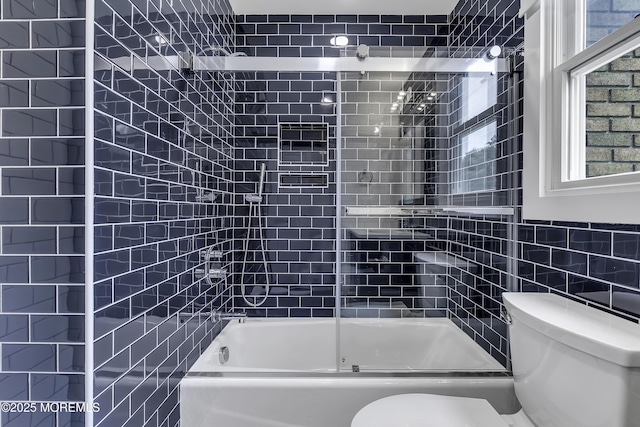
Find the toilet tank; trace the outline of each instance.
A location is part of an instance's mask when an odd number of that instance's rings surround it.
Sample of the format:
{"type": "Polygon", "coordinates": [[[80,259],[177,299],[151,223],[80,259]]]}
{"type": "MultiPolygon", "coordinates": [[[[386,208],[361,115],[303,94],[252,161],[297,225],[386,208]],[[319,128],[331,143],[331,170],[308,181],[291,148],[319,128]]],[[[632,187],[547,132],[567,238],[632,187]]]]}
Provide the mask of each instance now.
{"type": "Polygon", "coordinates": [[[516,394],[526,415],[539,427],[640,427],[640,328],[638,324],[553,294],[525,293],[503,293],[503,301],[511,319],[509,327],[511,355],[516,394]]]}

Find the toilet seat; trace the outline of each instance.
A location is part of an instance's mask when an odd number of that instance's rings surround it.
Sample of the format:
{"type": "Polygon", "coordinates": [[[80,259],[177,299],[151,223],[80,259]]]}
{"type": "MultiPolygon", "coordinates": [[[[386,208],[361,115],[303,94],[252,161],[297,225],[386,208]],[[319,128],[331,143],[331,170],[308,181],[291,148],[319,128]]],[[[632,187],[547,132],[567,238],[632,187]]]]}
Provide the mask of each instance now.
{"type": "Polygon", "coordinates": [[[502,427],[511,427],[505,421],[486,400],[473,398],[457,397],[413,393],[392,396],[380,399],[369,404],[360,410],[352,420],[351,427],[502,427]]]}

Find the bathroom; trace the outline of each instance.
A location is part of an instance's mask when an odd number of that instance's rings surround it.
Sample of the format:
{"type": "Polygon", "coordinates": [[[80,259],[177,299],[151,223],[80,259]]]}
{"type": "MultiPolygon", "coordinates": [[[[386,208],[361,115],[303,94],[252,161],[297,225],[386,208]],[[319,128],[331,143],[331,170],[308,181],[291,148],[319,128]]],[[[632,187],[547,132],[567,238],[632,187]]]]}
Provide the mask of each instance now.
{"type": "MultiPolygon", "coordinates": [[[[595,192],[598,201],[576,198],[541,197],[541,168],[554,163],[553,148],[537,147],[540,129],[562,133],[563,126],[544,126],[544,98],[527,83],[540,61],[540,29],[530,17],[552,1],[316,2],[196,0],[3,0],[0,9],[0,178],[0,403],[12,402],[14,411],[0,411],[0,426],[177,426],[181,415],[181,383],[196,362],[236,313],[259,319],[332,321],[337,329],[354,319],[377,321],[448,320],[499,365],[495,380],[508,380],[511,360],[502,292],[554,293],[637,324],[640,317],[640,229],[635,196],[616,190],[595,192]],[[29,402],[81,402],[94,410],[29,410],[29,402]],[[469,165],[463,157],[481,153],[485,161],[469,165]],[[483,70],[469,71],[453,59],[468,61],[483,70]],[[486,140],[480,150],[472,147],[477,136],[486,140]]],[[[639,66],[627,55],[628,66],[600,80],[589,74],[586,166],[590,181],[633,179],[640,161],[636,106],[639,66]],[[616,92],[620,97],[617,106],[604,102],[616,92]]],[[[629,26],[640,9],[633,0],[575,1],[587,18],[588,54],[619,33],[636,35],[629,26]]],[[[360,363],[338,358],[352,344],[344,330],[332,342],[334,369],[356,377],[360,363]]]]}

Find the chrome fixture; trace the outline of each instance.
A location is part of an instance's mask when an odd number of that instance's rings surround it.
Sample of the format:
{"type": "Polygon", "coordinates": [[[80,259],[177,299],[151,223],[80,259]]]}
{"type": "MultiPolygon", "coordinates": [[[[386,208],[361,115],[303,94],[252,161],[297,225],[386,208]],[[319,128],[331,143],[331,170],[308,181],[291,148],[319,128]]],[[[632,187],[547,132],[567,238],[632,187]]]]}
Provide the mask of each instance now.
{"type": "Polygon", "coordinates": [[[201,260],[204,262],[204,268],[195,269],[196,278],[204,278],[206,282],[209,286],[214,286],[212,279],[226,279],[228,276],[228,270],[221,267],[221,263],[223,256],[223,252],[219,250],[215,250],[213,245],[200,253],[201,260]]]}
{"type": "Polygon", "coordinates": [[[203,53],[211,52],[218,56],[228,56],[232,57],[243,56],[247,56],[246,53],[242,52],[231,52],[223,47],[219,46],[214,47],[203,49],[203,53]]]}
{"type": "Polygon", "coordinates": [[[221,346],[218,353],[219,355],[219,360],[220,364],[225,364],[229,359],[229,348],[226,346],[221,346]]]}
{"type": "Polygon", "coordinates": [[[486,57],[491,60],[493,60],[497,58],[501,55],[503,49],[499,46],[495,45],[491,47],[490,47],[488,51],[486,53],[486,57]]]}
{"type": "Polygon", "coordinates": [[[511,316],[505,308],[501,308],[503,309],[500,312],[500,316],[503,321],[508,325],[510,325],[514,322],[512,322],[512,318],[511,316]]]}
{"type": "Polygon", "coordinates": [[[212,268],[207,271],[204,269],[196,269],[195,272],[198,278],[204,278],[209,280],[212,279],[223,279],[228,277],[228,272],[226,269],[218,268],[212,268]]]}
{"type": "Polygon", "coordinates": [[[359,60],[365,60],[369,55],[369,48],[366,44],[362,44],[357,47],[356,51],[356,55],[359,60]]]}
{"type": "Polygon", "coordinates": [[[240,323],[244,323],[247,318],[247,313],[223,312],[218,310],[214,310],[211,312],[212,318],[215,322],[227,320],[232,320],[237,319],[240,323]]]}
{"type": "Polygon", "coordinates": [[[240,281],[242,298],[246,304],[252,307],[258,307],[265,303],[269,294],[269,275],[266,250],[267,252],[265,237],[264,239],[263,221],[261,208],[263,199],[263,194],[266,175],[266,164],[262,162],[260,170],[259,180],[256,193],[246,194],[244,198],[249,205],[248,217],[246,226],[247,232],[244,242],[244,247],[240,281]],[[252,230],[254,237],[258,239],[260,243],[259,249],[261,253],[265,277],[265,282],[264,286],[265,290],[264,295],[260,296],[261,300],[258,302],[253,302],[248,299],[244,280],[246,271],[246,264],[252,230]],[[254,217],[257,221],[257,226],[253,226],[252,223],[254,217]]]}

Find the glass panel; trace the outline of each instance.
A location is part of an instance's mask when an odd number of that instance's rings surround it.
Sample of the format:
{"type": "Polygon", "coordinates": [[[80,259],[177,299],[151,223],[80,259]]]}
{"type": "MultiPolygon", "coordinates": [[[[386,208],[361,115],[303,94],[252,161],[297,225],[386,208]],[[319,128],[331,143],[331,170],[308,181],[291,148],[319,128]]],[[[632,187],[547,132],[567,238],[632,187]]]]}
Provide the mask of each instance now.
{"type": "Polygon", "coordinates": [[[640,92],[640,49],[636,49],[608,63],[604,66],[587,74],[585,79],[580,79],[586,86],[586,103],[585,138],[586,150],[583,163],[579,167],[584,168],[576,174],[569,174],[574,178],[587,178],[633,172],[640,170],[640,92]]]}
{"type": "Polygon", "coordinates": [[[446,132],[446,127],[427,126],[427,121],[434,121],[439,114],[444,114],[445,103],[440,102],[447,87],[447,76],[441,76],[440,81],[434,76],[429,79],[407,73],[369,72],[362,73],[344,73],[342,85],[344,93],[342,111],[343,122],[342,133],[344,142],[342,151],[343,167],[343,203],[348,206],[394,206],[408,204],[424,204],[427,185],[425,178],[425,147],[441,132],[446,132]]]}
{"type": "Polygon", "coordinates": [[[497,74],[483,73],[476,73],[461,77],[459,104],[460,104],[460,123],[464,123],[486,111],[497,103],[497,74]]]}
{"type": "Polygon", "coordinates": [[[454,152],[452,178],[452,192],[456,194],[474,192],[496,190],[497,127],[495,120],[491,122],[477,126],[459,136],[459,142],[452,152],[454,152]]]}
{"type": "MultiPolygon", "coordinates": [[[[497,154],[509,152],[503,145],[509,135],[499,135],[499,127],[506,128],[505,93],[498,93],[498,87],[507,88],[506,75],[411,72],[341,72],[341,200],[343,207],[341,221],[341,269],[340,334],[338,362],[342,371],[494,371],[504,368],[462,332],[449,318],[466,316],[469,300],[450,305],[454,289],[498,289],[500,276],[495,266],[472,261],[461,245],[452,251],[448,239],[449,227],[455,219],[446,215],[409,215],[373,212],[384,207],[395,213],[403,206],[444,206],[452,203],[478,205],[484,203],[480,197],[467,198],[464,192],[488,193],[488,204],[501,202],[501,197],[491,197],[498,189],[498,176],[509,171],[498,171],[497,154]],[[452,350],[440,334],[450,334],[453,341],[465,347],[452,350]],[[355,207],[365,214],[346,214],[355,207]],[[424,318],[437,318],[435,325],[424,318]]],[[[496,242],[483,242],[483,251],[495,251],[494,260],[507,259],[510,245],[500,245],[496,242]]],[[[509,222],[501,219],[496,224],[482,225],[506,230],[509,222]]]]}
{"type": "Polygon", "coordinates": [[[640,5],[637,0],[586,0],[586,47],[590,46],[604,37],[633,20],[640,12],[640,5]]]}

